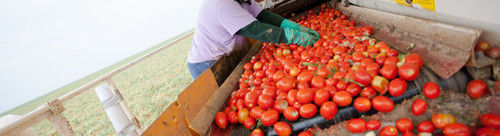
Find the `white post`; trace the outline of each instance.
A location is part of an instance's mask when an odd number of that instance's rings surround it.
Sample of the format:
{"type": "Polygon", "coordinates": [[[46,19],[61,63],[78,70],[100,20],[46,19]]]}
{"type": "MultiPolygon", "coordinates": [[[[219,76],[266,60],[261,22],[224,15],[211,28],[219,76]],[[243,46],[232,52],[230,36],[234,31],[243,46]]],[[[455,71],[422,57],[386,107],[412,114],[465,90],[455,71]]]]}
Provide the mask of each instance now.
{"type": "Polygon", "coordinates": [[[120,95],[115,93],[114,92],[106,83],[102,85],[95,88],[96,93],[106,112],[115,130],[119,136],[138,136],[137,129],[133,123],[127,116],[127,115],[122,107],[120,103],[123,99],[124,98],[120,95]]]}

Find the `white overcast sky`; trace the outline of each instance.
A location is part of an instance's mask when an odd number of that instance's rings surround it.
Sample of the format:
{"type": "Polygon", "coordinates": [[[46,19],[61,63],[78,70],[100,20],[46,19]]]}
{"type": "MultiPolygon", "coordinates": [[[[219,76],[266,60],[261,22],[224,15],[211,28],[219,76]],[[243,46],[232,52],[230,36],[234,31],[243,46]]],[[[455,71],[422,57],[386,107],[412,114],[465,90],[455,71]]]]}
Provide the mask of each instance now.
{"type": "Polygon", "coordinates": [[[188,30],[194,27],[199,7],[204,0],[0,0],[0,113],[45,94],[132,55],[188,30]]]}

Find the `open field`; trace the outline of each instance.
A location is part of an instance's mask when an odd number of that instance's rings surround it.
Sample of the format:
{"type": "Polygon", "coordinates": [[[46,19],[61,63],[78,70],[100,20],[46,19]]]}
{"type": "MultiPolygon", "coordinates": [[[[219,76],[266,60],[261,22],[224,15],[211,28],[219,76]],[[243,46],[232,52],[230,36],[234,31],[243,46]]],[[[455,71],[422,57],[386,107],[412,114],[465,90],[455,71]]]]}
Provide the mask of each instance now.
{"type": "MultiPolygon", "coordinates": [[[[113,79],[134,114],[140,122],[143,130],[152,123],[160,113],[166,109],[168,105],[172,103],[180,92],[192,82],[189,72],[186,65],[187,53],[191,43],[192,36],[191,36],[169,47],[153,56],[116,75],[113,79]]],[[[111,124],[94,91],[93,88],[85,92],[64,103],[66,110],[62,113],[69,121],[74,130],[77,135],[116,135],[111,124]]],[[[41,97],[9,111],[2,113],[2,116],[6,114],[15,114],[22,115],[49,101],[70,91],[94,79],[135,59],[156,49],[169,42],[181,36],[176,37],[157,45],[119,62],[63,87],[41,97]]],[[[37,135],[58,135],[52,127],[46,120],[32,126],[32,131],[37,135]]],[[[193,31],[191,30],[185,33],[193,31]]]]}

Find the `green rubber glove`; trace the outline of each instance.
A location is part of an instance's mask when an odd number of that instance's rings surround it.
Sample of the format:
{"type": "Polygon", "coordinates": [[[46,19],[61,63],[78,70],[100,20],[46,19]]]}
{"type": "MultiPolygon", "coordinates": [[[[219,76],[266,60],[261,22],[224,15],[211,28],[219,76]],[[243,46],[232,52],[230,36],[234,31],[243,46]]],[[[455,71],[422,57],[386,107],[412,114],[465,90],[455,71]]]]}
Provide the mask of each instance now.
{"type": "Polygon", "coordinates": [[[320,38],[305,32],[300,31],[293,29],[287,28],[283,28],[287,40],[286,44],[296,44],[300,46],[306,46],[311,45],[311,46],[320,38]]]}
{"type": "Polygon", "coordinates": [[[288,28],[308,33],[317,37],[321,37],[320,36],[316,31],[300,25],[294,22],[287,19],[284,19],[281,24],[280,27],[283,28],[288,28]]]}

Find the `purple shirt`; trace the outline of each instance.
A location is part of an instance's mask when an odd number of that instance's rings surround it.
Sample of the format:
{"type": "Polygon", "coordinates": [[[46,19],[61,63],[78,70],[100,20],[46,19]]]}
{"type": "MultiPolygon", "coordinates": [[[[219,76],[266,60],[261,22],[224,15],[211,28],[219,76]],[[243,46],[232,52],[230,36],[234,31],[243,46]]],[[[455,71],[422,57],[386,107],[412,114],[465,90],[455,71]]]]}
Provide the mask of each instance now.
{"type": "Polygon", "coordinates": [[[245,39],[242,35],[237,35],[236,32],[242,28],[250,24],[251,22],[256,21],[256,17],[263,9],[253,0],[251,5],[245,4],[240,4],[233,0],[205,0],[200,10],[193,38],[192,45],[189,52],[187,62],[191,63],[195,63],[218,59],[223,55],[227,55],[232,51],[234,47],[233,45],[241,43],[245,39]]]}

